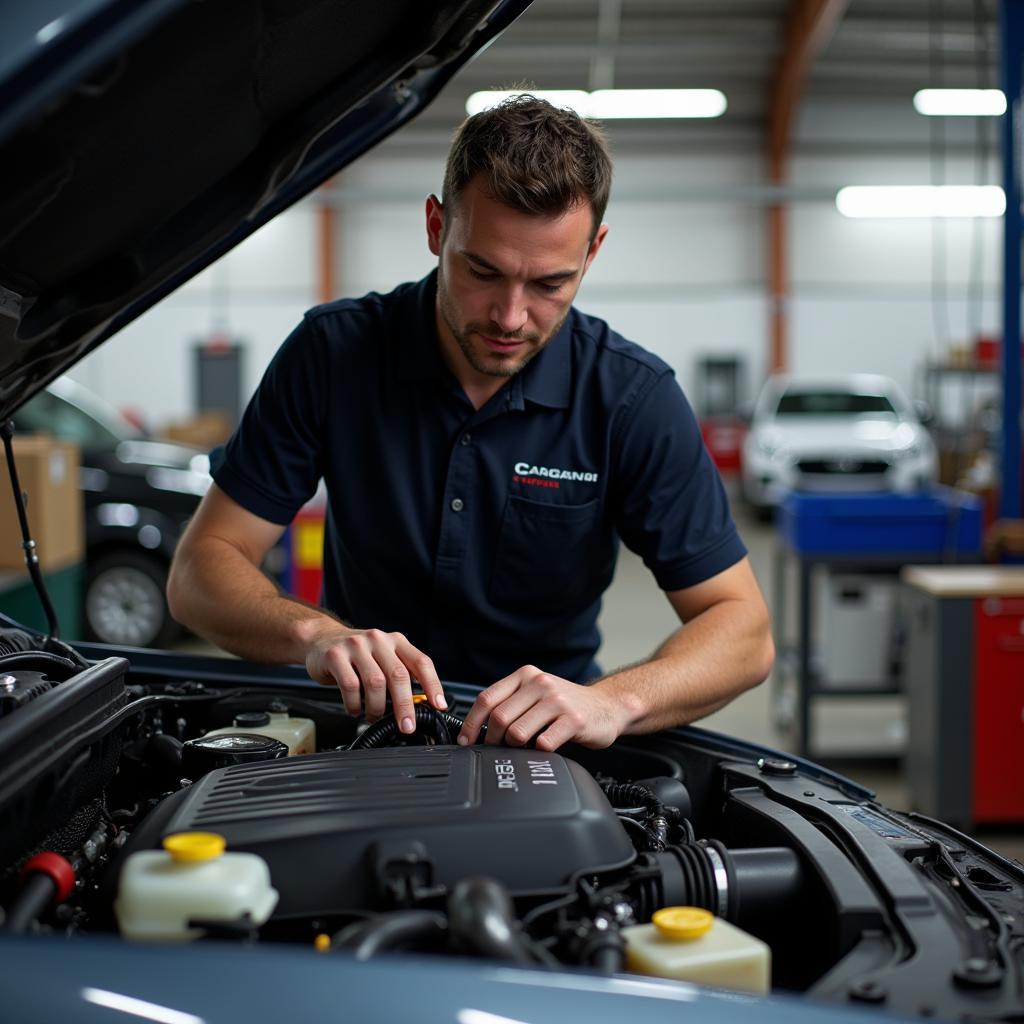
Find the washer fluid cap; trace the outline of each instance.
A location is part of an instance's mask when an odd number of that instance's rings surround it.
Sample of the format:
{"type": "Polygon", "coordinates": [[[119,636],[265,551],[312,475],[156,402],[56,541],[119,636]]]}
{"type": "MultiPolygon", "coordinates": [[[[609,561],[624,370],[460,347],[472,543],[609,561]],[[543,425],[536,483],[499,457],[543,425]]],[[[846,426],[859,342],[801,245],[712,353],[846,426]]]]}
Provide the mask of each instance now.
{"type": "Polygon", "coordinates": [[[689,940],[698,938],[709,932],[714,923],[714,915],[707,910],[695,907],[668,907],[655,912],[651,919],[660,934],[666,938],[676,940],[689,940]]]}
{"type": "Polygon", "coordinates": [[[216,833],[200,832],[185,832],[166,836],[163,841],[162,845],[176,863],[198,862],[217,859],[224,852],[226,845],[225,838],[216,833]]]}
{"type": "Polygon", "coordinates": [[[264,726],[270,724],[270,714],[265,711],[251,711],[249,712],[242,712],[234,716],[233,723],[235,727],[246,728],[254,728],[264,726]]]}

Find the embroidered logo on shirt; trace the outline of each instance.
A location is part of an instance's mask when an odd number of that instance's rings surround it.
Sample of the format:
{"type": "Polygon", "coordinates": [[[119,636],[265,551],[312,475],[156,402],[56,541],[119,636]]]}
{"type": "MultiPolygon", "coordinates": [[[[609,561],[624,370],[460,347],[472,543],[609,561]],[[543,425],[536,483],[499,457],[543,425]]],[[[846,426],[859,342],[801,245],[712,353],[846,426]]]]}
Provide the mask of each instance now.
{"type": "Polygon", "coordinates": [[[535,466],[525,462],[517,462],[514,467],[513,482],[558,489],[562,480],[593,483],[598,481],[598,473],[539,466],[535,466]]]}

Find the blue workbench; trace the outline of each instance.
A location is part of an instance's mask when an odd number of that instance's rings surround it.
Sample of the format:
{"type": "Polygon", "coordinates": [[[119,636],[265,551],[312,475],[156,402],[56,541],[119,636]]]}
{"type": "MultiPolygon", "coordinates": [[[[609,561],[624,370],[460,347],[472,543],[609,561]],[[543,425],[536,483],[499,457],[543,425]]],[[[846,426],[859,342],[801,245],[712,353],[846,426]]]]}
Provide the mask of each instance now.
{"type": "Polygon", "coordinates": [[[879,687],[876,680],[862,687],[822,689],[812,667],[812,577],[815,569],[897,573],[905,565],[980,561],[982,527],[981,501],[976,496],[942,486],[914,494],[862,494],[852,495],[792,493],[783,498],[777,517],[773,602],[776,649],[780,652],[772,682],[777,706],[789,669],[786,629],[786,573],[788,561],[795,560],[798,568],[796,663],[797,711],[799,721],[798,754],[813,757],[811,729],[811,701],[818,696],[873,696],[900,692],[894,679],[879,687]]]}

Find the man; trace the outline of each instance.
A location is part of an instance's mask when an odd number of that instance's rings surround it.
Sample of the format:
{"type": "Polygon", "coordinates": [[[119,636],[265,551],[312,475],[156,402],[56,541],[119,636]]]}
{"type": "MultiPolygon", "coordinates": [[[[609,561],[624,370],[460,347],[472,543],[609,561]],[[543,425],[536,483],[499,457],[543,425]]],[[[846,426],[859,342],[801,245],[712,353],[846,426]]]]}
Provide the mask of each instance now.
{"type": "Polygon", "coordinates": [[[487,721],[487,742],[555,749],[570,740],[601,748],[625,733],[651,732],[702,717],[766,677],[773,655],[767,612],[689,407],[666,364],[571,307],[582,278],[603,244],[612,165],[599,130],[573,114],[524,94],[466,121],[449,154],[442,196],[426,199],[427,240],[438,269],[419,283],[313,309],[283,344],[214,471],[214,484],[182,539],[169,577],[168,596],[174,616],[218,645],[252,660],[304,663],[312,679],[339,686],[346,710],[378,720],[389,695],[402,732],[416,728],[410,681],[416,680],[435,707],[445,708],[439,677],[487,684],[468,715],[458,742],[474,742],[487,721]],[[619,536],[643,557],[684,625],[646,661],[595,680],[600,597],[611,581],[619,536]],[[327,489],[324,609],[313,609],[280,593],[256,568],[323,476],[327,489]]]}

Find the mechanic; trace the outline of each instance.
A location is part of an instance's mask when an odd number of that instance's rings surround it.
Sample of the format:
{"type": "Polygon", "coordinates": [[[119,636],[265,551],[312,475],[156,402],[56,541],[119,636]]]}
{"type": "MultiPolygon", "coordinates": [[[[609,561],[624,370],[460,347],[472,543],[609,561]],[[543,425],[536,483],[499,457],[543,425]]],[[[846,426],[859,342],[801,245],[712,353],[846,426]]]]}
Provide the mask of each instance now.
{"type": "Polygon", "coordinates": [[[260,662],[303,663],[312,679],[339,687],[347,712],[379,720],[388,694],[402,732],[415,730],[411,684],[416,681],[436,708],[446,708],[439,677],[485,685],[467,717],[458,742],[473,743],[487,721],[486,741],[553,750],[569,740],[602,748],[623,734],[655,731],[704,717],[767,676],[774,656],[768,614],[690,407],[667,364],[571,306],[583,277],[605,241],[611,162],[599,127],[524,93],[465,121],[452,144],[441,199],[426,198],[426,240],[439,265],[426,279],[391,291],[313,308],[277,352],[233,437],[213,460],[214,482],[182,539],[169,574],[168,597],[173,617],[232,653],[260,662]],[[601,677],[596,661],[600,597],[611,581],[620,538],[643,558],[683,624],[645,661],[601,677]],[[326,489],[323,610],[284,595],[257,567],[323,477],[326,489]]]}

